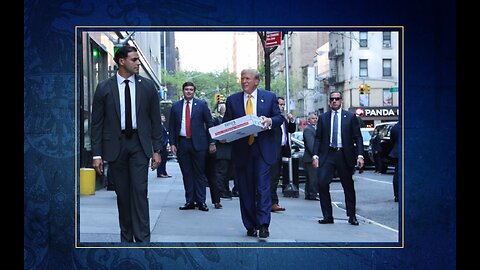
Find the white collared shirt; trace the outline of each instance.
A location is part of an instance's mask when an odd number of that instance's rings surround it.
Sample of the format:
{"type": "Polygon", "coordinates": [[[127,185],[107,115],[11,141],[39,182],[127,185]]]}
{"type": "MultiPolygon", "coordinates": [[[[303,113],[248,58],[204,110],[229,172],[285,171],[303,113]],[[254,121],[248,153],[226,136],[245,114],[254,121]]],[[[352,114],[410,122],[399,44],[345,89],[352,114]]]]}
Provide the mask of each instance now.
{"type": "Polygon", "coordinates": [[[284,121],[283,122],[281,126],[282,134],[282,140],[281,144],[282,146],[286,145],[287,141],[287,136],[286,125],[284,121]]]}
{"type": "MultiPolygon", "coordinates": [[[[253,115],[257,115],[257,95],[258,93],[256,88],[252,93],[251,96],[252,107],[253,115]]],[[[248,99],[248,94],[244,92],[244,103],[245,113],[246,111],[246,106],[248,99]]],[[[255,137],[256,137],[258,133],[254,133],[255,137]]]]}
{"type": "MultiPolygon", "coordinates": [[[[179,135],[182,136],[186,136],[186,123],[185,119],[186,115],[186,108],[187,100],[184,99],[182,111],[181,129],[179,135]]],[[[189,105],[190,111],[190,120],[192,116],[193,103],[194,99],[192,98],[190,101],[189,105]]]]}
{"type": "MultiPolygon", "coordinates": [[[[337,147],[342,147],[341,132],[341,124],[342,120],[341,113],[341,109],[340,107],[337,111],[338,123],[337,143],[337,147]]],[[[334,110],[331,110],[331,125],[330,142],[330,146],[332,143],[333,127],[333,123],[335,112],[334,110]]]]}
{"type": "MultiPolygon", "coordinates": [[[[125,79],[117,73],[117,84],[119,92],[120,109],[121,115],[121,129],[124,130],[125,128],[125,85],[126,87],[125,81],[124,83],[125,79]]],[[[135,75],[131,75],[128,79],[129,81],[130,95],[131,99],[132,117],[132,127],[133,129],[137,129],[136,117],[136,98],[135,75]]]]}

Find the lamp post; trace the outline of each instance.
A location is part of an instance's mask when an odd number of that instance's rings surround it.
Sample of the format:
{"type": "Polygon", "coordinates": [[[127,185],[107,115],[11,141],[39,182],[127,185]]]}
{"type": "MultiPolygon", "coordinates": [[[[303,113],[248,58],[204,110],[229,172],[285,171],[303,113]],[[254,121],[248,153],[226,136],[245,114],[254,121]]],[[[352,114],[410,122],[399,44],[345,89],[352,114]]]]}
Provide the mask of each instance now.
{"type": "MultiPolygon", "coordinates": [[[[289,69],[288,46],[288,33],[286,33],[285,36],[285,68],[286,90],[286,108],[287,114],[290,113],[290,98],[289,75],[289,69]]],[[[292,159],[291,156],[288,160],[289,183],[285,189],[284,192],[284,197],[295,197],[295,198],[299,196],[299,192],[297,187],[292,183],[293,179],[292,164],[292,159]]],[[[289,137],[288,144],[289,142],[289,149],[291,149],[291,142],[290,133],[286,132],[289,137]]]]}

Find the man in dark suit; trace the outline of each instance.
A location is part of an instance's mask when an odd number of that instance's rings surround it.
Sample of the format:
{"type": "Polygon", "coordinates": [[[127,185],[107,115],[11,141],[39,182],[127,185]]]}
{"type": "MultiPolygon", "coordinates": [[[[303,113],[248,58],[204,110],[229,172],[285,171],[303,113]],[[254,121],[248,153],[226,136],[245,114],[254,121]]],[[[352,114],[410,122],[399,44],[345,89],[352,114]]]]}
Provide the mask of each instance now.
{"type": "Polygon", "coordinates": [[[241,83],[243,91],[233,94],[226,99],[226,110],[223,123],[249,114],[258,115],[262,120],[264,130],[258,133],[238,139],[232,142],[232,163],[234,164],[235,176],[238,185],[242,220],[247,232],[247,236],[257,236],[257,230],[259,230],[259,237],[264,238],[269,236],[269,226],[271,218],[270,167],[276,160],[278,148],[274,136],[274,129],[280,126],[283,120],[277,103],[275,94],[266,90],[256,89],[260,81],[258,71],[254,69],[245,69],[241,71],[241,83]]]}
{"type": "Polygon", "coordinates": [[[370,144],[371,150],[373,154],[375,166],[375,170],[374,173],[379,174],[381,174],[383,165],[382,164],[382,157],[381,153],[382,151],[381,142],[381,138],[380,138],[378,129],[373,129],[373,134],[370,140],[370,144]]]}
{"type": "Polygon", "coordinates": [[[178,209],[185,210],[195,209],[195,207],[202,211],[207,211],[209,210],[206,204],[206,188],[208,184],[205,172],[207,151],[213,154],[216,150],[215,143],[211,138],[207,128],[213,127],[213,121],[212,116],[207,104],[204,100],[193,98],[197,87],[191,82],[185,82],[182,87],[184,98],[174,103],[171,109],[169,123],[169,136],[172,153],[176,154],[183,177],[186,203],[178,209]]]}
{"type": "Polygon", "coordinates": [[[321,224],[329,224],[334,223],[329,186],[334,174],[335,169],[338,171],[341,183],[344,190],[347,216],[349,217],[348,222],[353,225],[359,224],[356,218],[356,198],[353,179],[352,178],[356,165],[360,168],[364,167],[363,148],[363,141],[358,121],[354,113],[341,109],[342,97],[340,91],[334,91],[330,93],[330,110],[320,116],[318,121],[313,152],[313,158],[312,165],[319,170],[319,193],[321,209],[323,214],[323,219],[317,221],[321,224]]]}
{"type": "MultiPolygon", "coordinates": [[[[229,186],[229,182],[232,173],[231,152],[231,144],[227,142],[218,141],[216,145],[217,150],[216,153],[216,178],[219,194],[221,198],[232,199],[232,194],[229,186]]],[[[215,126],[221,124],[223,121],[223,117],[226,109],[225,104],[220,104],[219,109],[219,116],[215,118],[214,123],[215,126]]]]}
{"type": "Polygon", "coordinates": [[[399,136],[401,128],[401,120],[400,120],[391,128],[390,133],[390,140],[393,144],[392,148],[389,154],[389,158],[390,157],[394,160],[395,164],[393,179],[394,203],[399,201],[399,184],[398,180],[399,162],[399,156],[400,151],[399,146],[400,136],[399,136]]]}
{"type": "MultiPolygon", "coordinates": [[[[210,193],[211,201],[214,206],[215,209],[222,209],[223,206],[221,205],[220,200],[219,188],[217,184],[216,174],[217,166],[216,158],[218,151],[218,147],[216,144],[216,151],[212,153],[207,153],[206,157],[205,166],[205,175],[207,179],[210,193]]],[[[215,126],[215,116],[212,112],[212,119],[215,126]]]]}
{"type": "Polygon", "coordinates": [[[307,177],[305,185],[305,200],[319,200],[318,195],[318,178],[317,169],[313,167],[312,163],[313,151],[314,144],[315,138],[316,127],[318,119],[317,115],[312,111],[308,116],[307,120],[307,124],[303,131],[304,151],[303,160],[305,169],[307,173],[307,177]]]}
{"type": "Polygon", "coordinates": [[[161,162],[158,168],[157,169],[157,177],[162,178],[169,178],[172,176],[168,174],[166,170],[166,165],[168,157],[168,151],[167,149],[169,141],[168,136],[168,132],[164,124],[166,122],[166,118],[164,114],[161,114],[161,118],[162,136],[163,139],[161,157],[161,162]]]}
{"type": "MultiPolygon", "coordinates": [[[[286,119],[282,114],[282,123],[280,127],[274,129],[276,142],[279,149],[277,160],[271,167],[271,182],[272,212],[283,211],[287,210],[283,207],[280,207],[277,192],[278,185],[281,172],[283,170],[282,189],[283,190],[289,185],[289,180],[294,180],[289,178],[289,170],[288,166],[284,166],[282,157],[291,158],[290,136],[288,134],[296,131],[296,127],[295,120],[292,114],[288,113],[286,119]]],[[[285,99],[282,97],[277,97],[277,102],[281,113],[283,113],[285,109],[285,99]]]]}
{"type": "Polygon", "coordinates": [[[149,159],[152,158],[151,170],[155,170],[161,162],[162,136],[159,100],[157,91],[152,81],[138,75],[140,63],[139,56],[136,48],[131,46],[124,46],[116,52],[114,59],[118,66],[118,71],[116,75],[102,82],[97,86],[94,97],[92,111],[92,137],[93,166],[98,173],[103,174],[103,160],[108,161],[110,173],[115,175],[114,182],[118,209],[121,234],[121,242],[150,242],[150,227],[148,197],[148,171],[149,159]]]}

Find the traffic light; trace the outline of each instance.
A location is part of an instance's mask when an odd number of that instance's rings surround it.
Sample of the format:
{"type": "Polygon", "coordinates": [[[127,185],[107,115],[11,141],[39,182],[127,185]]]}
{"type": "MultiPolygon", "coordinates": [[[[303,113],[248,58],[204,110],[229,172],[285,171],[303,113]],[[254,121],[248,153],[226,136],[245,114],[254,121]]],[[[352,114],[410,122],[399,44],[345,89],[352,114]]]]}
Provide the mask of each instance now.
{"type": "Polygon", "coordinates": [[[221,95],[217,93],[216,95],[215,93],[215,100],[217,104],[220,103],[221,95]]]}
{"type": "Polygon", "coordinates": [[[370,85],[366,84],[365,85],[365,92],[366,94],[370,94],[370,85]]]}
{"type": "Polygon", "coordinates": [[[365,85],[364,84],[360,84],[359,88],[359,92],[360,94],[364,94],[365,92],[365,85]]]}
{"type": "Polygon", "coordinates": [[[96,47],[92,48],[92,54],[94,58],[98,58],[100,55],[98,48],[94,48],[96,47]]]}
{"type": "Polygon", "coordinates": [[[220,103],[225,103],[225,99],[224,95],[220,94],[220,103]]]}

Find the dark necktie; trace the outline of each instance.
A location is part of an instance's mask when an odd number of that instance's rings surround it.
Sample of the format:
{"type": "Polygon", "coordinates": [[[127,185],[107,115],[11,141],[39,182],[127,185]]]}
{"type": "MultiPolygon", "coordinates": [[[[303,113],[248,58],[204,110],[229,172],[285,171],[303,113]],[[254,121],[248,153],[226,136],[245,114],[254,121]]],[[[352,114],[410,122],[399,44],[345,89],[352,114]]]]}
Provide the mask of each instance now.
{"type": "Polygon", "coordinates": [[[332,142],[332,147],[338,147],[338,141],[337,143],[338,133],[338,120],[337,111],[335,111],[333,122],[332,142]]]}
{"type": "Polygon", "coordinates": [[[186,137],[190,138],[191,137],[191,133],[190,112],[190,104],[189,106],[190,101],[187,101],[186,105],[185,118],[186,136],[186,137]]]}
{"type": "Polygon", "coordinates": [[[125,128],[125,134],[127,137],[131,137],[133,128],[132,125],[132,115],[131,100],[129,84],[129,80],[125,80],[125,128]]]}

